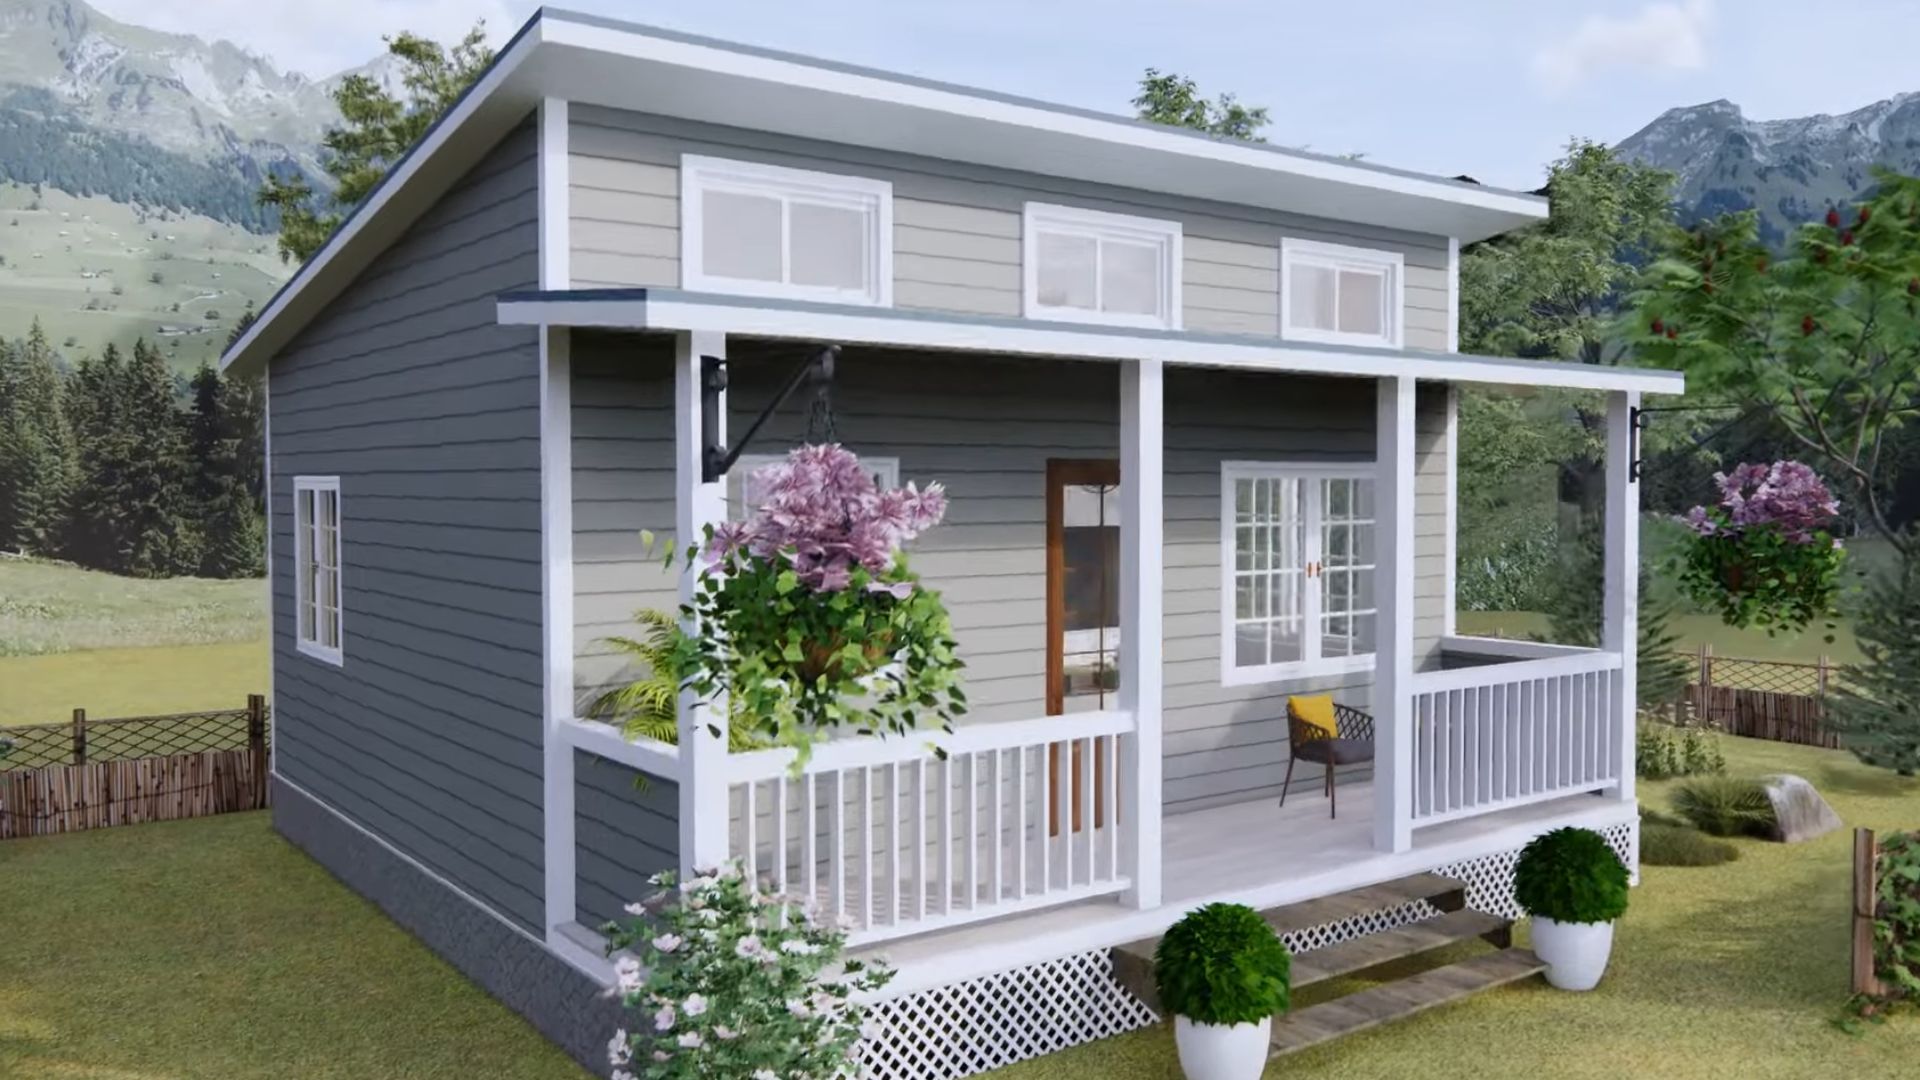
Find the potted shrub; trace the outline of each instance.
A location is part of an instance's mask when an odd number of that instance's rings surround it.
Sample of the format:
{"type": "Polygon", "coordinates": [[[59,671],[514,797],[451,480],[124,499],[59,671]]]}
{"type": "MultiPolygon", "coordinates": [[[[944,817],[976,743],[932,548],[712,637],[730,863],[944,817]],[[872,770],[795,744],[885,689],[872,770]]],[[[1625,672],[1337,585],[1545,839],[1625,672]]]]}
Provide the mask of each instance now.
{"type": "Polygon", "coordinates": [[[860,1075],[860,1042],[875,1035],[861,998],[884,986],[893,973],[883,965],[842,958],[846,936],[818,911],[796,898],[761,891],[734,862],[680,883],[670,871],[650,879],[663,891],[648,902],[627,907],[632,922],[607,926],[611,949],[632,951],[616,960],[614,993],[634,1016],[634,1023],[613,1033],[607,1052],[613,1080],[725,1080],[761,1077],[853,1080],[860,1075]]]}
{"type": "Polygon", "coordinates": [[[1681,588],[1691,599],[1720,614],[1726,624],[1793,630],[1833,614],[1844,550],[1828,529],[1840,508],[1828,489],[1810,467],[1795,461],[1779,461],[1770,465],[1742,464],[1730,474],[1715,474],[1722,498],[1716,506],[1696,506],[1681,520],[1693,535],[1681,553],[1678,577],[1681,588]]]}
{"type": "Polygon", "coordinates": [[[1216,903],[1194,909],[1168,930],[1155,951],[1155,974],[1161,1007],[1175,1016],[1176,1043],[1182,1070],[1190,1080],[1259,1080],[1268,1058],[1272,1017],[1287,1010],[1290,1000],[1290,954],[1273,930],[1254,910],[1243,905],[1216,903]]]}
{"type": "Polygon", "coordinates": [[[950,620],[939,593],[924,587],[908,568],[900,546],[940,522],[947,502],[941,485],[880,489],[852,452],[831,444],[798,447],[784,461],[755,471],[755,486],[767,495],[744,521],[728,521],[683,554],[702,569],[693,597],[680,614],[701,632],[675,634],[669,664],[680,683],[705,698],[729,694],[732,720],[744,736],[798,749],[800,767],[815,741],[838,729],[864,735],[905,734],[925,726],[947,730],[966,709],[950,620]]]}
{"type": "Polygon", "coordinates": [[[1590,830],[1568,827],[1545,833],[1528,844],[1521,853],[1514,874],[1515,901],[1531,916],[1532,949],[1548,966],[1547,979],[1554,987],[1583,992],[1596,987],[1606,969],[1612,946],[1614,921],[1627,909],[1629,877],[1626,867],[1601,835],[1590,830]]]}

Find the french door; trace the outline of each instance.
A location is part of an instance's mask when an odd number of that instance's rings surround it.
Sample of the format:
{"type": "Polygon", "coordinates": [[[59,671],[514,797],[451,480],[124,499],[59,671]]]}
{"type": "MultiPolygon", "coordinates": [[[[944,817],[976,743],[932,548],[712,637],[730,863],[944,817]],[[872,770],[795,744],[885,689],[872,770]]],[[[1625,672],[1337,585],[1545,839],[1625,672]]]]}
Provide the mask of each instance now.
{"type": "Polygon", "coordinates": [[[1258,462],[1232,462],[1223,468],[1223,588],[1230,603],[1223,621],[1223,659],[1228,682],[1251,682],[1359,668],[1370,664],[1377,632],[1375,591],[1376,533],[1373,480],[1351,468],[1258,462]]]}
{"type": "MultiPolygon", "coordinates": [[[[1119,462],[1112,460],[1055,460],[1047,462],[1046,705],[1048,716],[1109,708],[1119,688],[1120,612],[1120,567],[1119,462]]],[[[1093,740],[1094,760],[1089,770],[1082,760],[1083,741],[1070,743],[1070,830],[1082,830],[1082,783],[1094,784],[1094,828],[1105,825],[1106,747],[1103,740],[1093,740]]],[[[1062,826],[1057,797],[1049,804],[1049,833],[1057,835],[1062,826]]],[[[1060,743],[1049,747],[1048,768],[1059,776],[1060,743]]]]}

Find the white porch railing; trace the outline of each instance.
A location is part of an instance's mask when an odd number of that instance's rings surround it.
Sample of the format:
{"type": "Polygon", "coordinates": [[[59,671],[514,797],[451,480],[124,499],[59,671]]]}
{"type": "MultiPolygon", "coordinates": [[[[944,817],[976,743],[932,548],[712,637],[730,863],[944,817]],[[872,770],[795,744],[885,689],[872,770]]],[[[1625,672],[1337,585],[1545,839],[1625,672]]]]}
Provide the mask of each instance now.
{"type": "Polygon", "coordinates": [[[1619,718],[1621,656],[1609,652],[1569,650],[1542,658],[1415,674],[1413,698],[1414,744],[1413,825],[1421,827],[1583,792],[1607,789],[1619,784],[1620,741],[1626,733],[1619,718]]]}
{"type": "Polygon", "coordinates": [[[738,754],[727,757],[731,814],[730,852],[750,873],[779,891],[812,897],[822,911],[844,922],[854,943],[875,941],[1127,890],[1121,829],[1121,740],[1135,738],[1134,717],[1124,712],[1105,712],[963,727],[951,736],[845,740],[817,747],[802,776],[792,776],[792,750],[738,754]]]}

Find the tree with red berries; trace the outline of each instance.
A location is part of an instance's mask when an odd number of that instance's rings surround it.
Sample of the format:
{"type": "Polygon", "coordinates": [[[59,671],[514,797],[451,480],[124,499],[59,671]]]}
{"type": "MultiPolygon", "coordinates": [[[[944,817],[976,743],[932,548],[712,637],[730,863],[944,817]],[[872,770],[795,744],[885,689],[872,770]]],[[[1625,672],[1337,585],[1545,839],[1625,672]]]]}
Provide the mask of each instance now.
{"type": "Polygon", "coordinates": [[[1643,277],[1630,320],[1638,360],[1651,366],[1678,367],[1688,374],[1688,389],[1771,413],[1787,435],[1846,489],[1863,520],[1905,557],[1920,555],[1920,538],[1891,525],[1886,502],[1898,462],[1889,441],[1920,413],[1920,179],[1880,169],[1874,193],[1856,207],[1830,209],[1823,220],[1803,226],[1781,258],[1760,242],[1754,211],[1726,215],[1690,229],[1672,228],[1643,277]]]}

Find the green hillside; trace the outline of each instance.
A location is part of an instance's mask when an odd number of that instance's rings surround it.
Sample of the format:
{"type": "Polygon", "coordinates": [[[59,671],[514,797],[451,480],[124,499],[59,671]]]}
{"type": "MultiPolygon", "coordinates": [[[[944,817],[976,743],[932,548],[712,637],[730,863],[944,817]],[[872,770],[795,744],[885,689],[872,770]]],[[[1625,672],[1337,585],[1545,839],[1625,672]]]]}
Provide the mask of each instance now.
{"type": "Polygon", "coordinates": [[[71,361],[113,342],[125,350],[141,335],[160,344],[175,368],[186,372],[217,356],[233,324],[249,306],[260,307],[289,273],[277,255],[274,238],[200,216],[147,210],[98,197],[78,197],[47,187],[38,196],[30,187],[0,183],[0,335],[9,339],[23,336],[37,316],[51,339],[71,361]]]}

